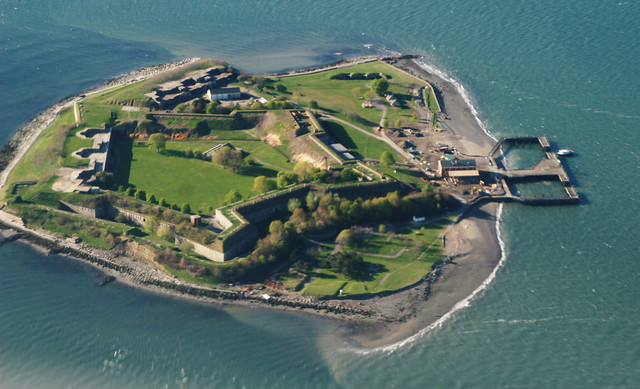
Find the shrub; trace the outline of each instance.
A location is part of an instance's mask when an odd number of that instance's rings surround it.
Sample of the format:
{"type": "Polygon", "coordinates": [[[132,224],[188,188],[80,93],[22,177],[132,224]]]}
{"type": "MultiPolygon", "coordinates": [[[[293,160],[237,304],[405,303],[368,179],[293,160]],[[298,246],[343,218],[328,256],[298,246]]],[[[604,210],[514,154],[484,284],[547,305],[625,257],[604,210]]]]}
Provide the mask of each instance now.
{"type": "Polygon", "coordinates": [[[157,235],[162,239],[171,242],[175,239],[173,233],[168,225],[164,224],[160,224],[158,228],[157,229],[157,235]]]}

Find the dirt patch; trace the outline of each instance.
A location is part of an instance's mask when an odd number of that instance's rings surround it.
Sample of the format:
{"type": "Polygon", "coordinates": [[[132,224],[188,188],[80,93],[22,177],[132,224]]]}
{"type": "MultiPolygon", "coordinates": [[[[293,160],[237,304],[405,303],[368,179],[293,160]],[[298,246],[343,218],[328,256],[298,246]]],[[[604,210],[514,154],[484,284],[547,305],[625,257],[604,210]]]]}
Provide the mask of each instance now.
{"type": "Polygon", "coordinates": [[[130,106],[122,106],[122,111],[126,111],[133,112],[139,111],[141,110],[140,107],[130,106]]]}
{"type": "Polygon", "coordinates": [[[322,158],[305,153],[298,153],[293,155],[292,160],[292,161],[296,162],[300,162],[302,161],[310,163],[316,167],[320,168],[324,168],[325,164],[325,162],[323,158],[322,158]]]}
{"type": "Polygon", "coordinates": [[[261,140],[271,146],[277,146],[282,145],[282,141],[278,135],[273,133],[269,133],[264,137],[261,138],[261,140]]]}

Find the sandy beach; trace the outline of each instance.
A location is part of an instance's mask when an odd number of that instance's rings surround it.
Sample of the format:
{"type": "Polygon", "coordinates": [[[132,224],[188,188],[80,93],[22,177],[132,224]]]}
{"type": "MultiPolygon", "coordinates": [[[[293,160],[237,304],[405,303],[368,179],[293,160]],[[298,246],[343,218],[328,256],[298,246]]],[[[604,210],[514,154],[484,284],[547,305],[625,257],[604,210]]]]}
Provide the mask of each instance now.
{"type": "MultiPolygon", "coordinates": [[[[387,296],[358,300],[324,301],[305,305],[308,298],[301,296],[285,295],[282,303],[274,307],[273,302],[266,305],[258,299],[230,300],[187,296],[191,299],[218,304],[249,304],[275,308],[300,310],[327,315],[339,321],[338,335],[351,345],[361,348],[374,348],[392,345],[420,333],[447,315],[458,303],[474,293],[492,273],[501,260],[501,250],[496,231],[496,216],[499,205],[490,203],[465,211],[464,217],[447,229],[445,236],[445,250],[449,259],[436,271],[437,275],[431,282],[424,281],[413,287],[387,296]],[[371,317],[333,312],[335,307],[346,305],[354,311],[377,311],[371,317]],[[286,298],[299,305],[290,305],[286,298]]],[[[484,130],[457,86],[451,82],[423,68],[412,59],[395,60],[394,66],[429,82],[437,89],[445,117],[443,121],[443,133],[462,154],[484,156],[495,142],[484,130]]],[[[115,257],[109,253],[62,241],[43,231],[30,231],[53,242],[121,266],[125,271],[103,270],[116,276],[122,282],[154,291],[184,297],[179,291],[150,285],[148,281],[154,279],[173,285],[187,285],[173,279],[152,266],[120,256],[115,257]]],[[[79,95],[53,106],[20,130],[13,139],[18,139],[19,144],[11,162],[0,177],[0,187],[5,184],[6,177],[41,131],[48,126],[60,110],[74,103],[79,95]]],[[[121,77],[119,83],[140,81],[158,73],[159,71],[136,72],[121,77]]],[[[21,227],[5,217],[6,213],[0,211],[0,220],[19,231],[21,227]]],[[[113,82],[93,89],[91,93],[115,86],[113,82]]],[[[193,60],[187,60],[174,63],[168,68],[175,68],[193,60]]],[[[167,66],[159,65],[158,69],[167,70],[167,66]]],[[[78,258],[95,265],[95,261],[78,258]]]]}

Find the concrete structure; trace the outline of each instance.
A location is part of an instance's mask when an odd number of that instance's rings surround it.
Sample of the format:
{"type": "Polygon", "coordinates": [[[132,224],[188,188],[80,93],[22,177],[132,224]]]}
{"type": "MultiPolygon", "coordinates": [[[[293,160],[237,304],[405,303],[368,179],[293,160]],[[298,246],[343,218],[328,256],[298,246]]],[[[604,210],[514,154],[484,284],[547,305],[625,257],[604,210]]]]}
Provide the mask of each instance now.
{"type": "Polygon", "coordinates": [[[240,88],[236,87],[231,88],[211,89],[206,92],[207,99],[211,101],[216,100],[224,100],[239,99],[241,96],[240,88]]]}
{"type": "Polygon", "coordinates": [[[498,196],[489,196],[477,198],[474,202],[487,201],[508,201],[519,202],[529,205],[556,205],[579,204],[580,199],[578,194],[572,185],[568,175],[557,156],[550,149],[550,143],[545,136],[524,136],[520,137],[506,137],[499,140],[494,146],[487,157],[490,163],[490,167],[486,167],[488,173],[493,174],[501,184],[505,194],[498,196]],[[499,161],[502,157],[501,146],[505,143],[523,144],[527,143],[538,144],[547,156],[530,169],[507,170],[499,161]],[[539,181],[558,181],[563,184],[567,197],[523,197],[512,193],[508,184],[524,181],[532,182],[539,181]]]}
{"type": "Polygon", "coordinates": [[[149,97],[165,109],[171,108],[180,103],[188,101],[208,94],[209,90],[213,88],[219,88],[227,85],[234,77],[234,73],[223,73],[223,67],[219,66],[206,69],[193,71],[186,74],[183,79],[170,81],[160,84],[155,91],[145,94],[145,96],[149,97]]]}

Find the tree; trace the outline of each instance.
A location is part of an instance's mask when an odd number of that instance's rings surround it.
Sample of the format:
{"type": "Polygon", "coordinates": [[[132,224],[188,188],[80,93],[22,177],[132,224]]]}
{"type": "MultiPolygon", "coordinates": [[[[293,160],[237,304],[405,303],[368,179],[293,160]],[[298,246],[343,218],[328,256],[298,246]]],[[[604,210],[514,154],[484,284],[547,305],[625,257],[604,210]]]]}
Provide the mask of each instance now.
{"type": "Polygon", "coordinates": [[[145,229],[151,234],[152,234],[156,233],[160,225],[160,223],[157,217],[153,216],[149,216],[146,221],[144,225],[145,229]]]}
{"type": "Polygon", "coordinates": [[[270,223],[269,228],[269,232],[271,236],[273,242],[277,242],[281,240],[282,240],[285,230],[284,224],[279,220],[275,220],[270,223]]]}
{"type": "Polygon", "coordinates": [[[288,211],[293,213],[297,208],[301,208],[302,204],[302,202],[297,198],[293,198],[289,199],[287,207],[288,211]]]}
{"type": "Polygon", "coordinates": [[[286,86],[285,86],[281,83],[277,83],[275,86],[276,91],[280,92],[281,93],[285,93],[287,90],[286,86]]]}
{"type": "Polygon", "coordinates": [[[315,100],[311,100],[309,103],[309,107],[313,109],[318,109],[319,107],[319,105],[317,101],[315,100]]]}
{"type": "Polygon", "coordinates": [[[129,196],[134,196],[136,192],[135,188],[133,187],[128,187],[126,190],[126,194],[129,196]]]}
{"type": "Polygon", "coordinates": [[[157,229],[157,234],[160,238],[165,240],[167,241],[171,241],[175,238],[174,237],[173,233],[170,227],[166,224],[160,224],[158,228],[157,229]]]}
{"type": "Polygon", "coordinates": [[[299,178],[299,181],[306,181],[311,179],[311,175],[313,167],[313,165],[308,162],[304,161],[299,161],[301,162],[297,162],[293,169],[293,172],[297,174],[299,178]]]}
{"type": "Polygon", "coordinates": [[[234,188],[229,191],[225,197],[224,202],[225,206],[227,204],[231,204],[241,200],[242,196],[237,189],[234,188]]]}
{"type": "Polygon", "coordinates": [[[402,125],[402,121],[401,119],[397,119],[395,122],[395,126],[396,128],[400,128],[402,125]]]}
{"type": "Polygon", "coordinates": [[[386,233],[387,229],[386,225],[384,224],[380,224],[378,230],[381,233],[386,233]]]}
{"type": "Polygon", "coordinates": [[[181,212],[188,214],[192,213],[191,212],[191,208],[189,204],[188,203],[184,203],[181,208],[181,212]]]}
{"type": "Polygon", "coordinates": [[[234,150],[229,147],[223,147],[215,152],[212,157],[212,162],[232,171],[232,172],[237,173],[241,171],[244,164],[243,156],[242,151],[238,150],[234,150]]]}
{"type": "Polygon", "coordinates": [[[279,172],[278,172],[276,180],[278,189],[279,188],[285,187],[287,186],[298,182],[298,176],[297,174],[292,172],[281,171],[279,172]]]}
{"type": "Polygon", "coordinates": [[[321,197],[322,196],[312,191],[309,191],[307,195],[305,200],[307,208],[311,211],[315,211],[317,208],[319,204],[321,197]]]}
{"type": "Polygon", "coordinates": [[[254,179],[253,190],[259,194],[268,192],[277,188],[276,182],[272,179],[268,178],[265,176],[259,176],[254,179]]]}
{"type": "Polygon", "coordinates": [[[341,180],[344,182],[348,182],[357,180],[358,176],[358,174],[352,169],[343,169],[341,173],[341,180]]]}
{"type": "Polygon", "coordinates": [[[214,114],[218,113],[218,106],[221,104],[219,100],[214,100],[207,105],[206,112],[208,114],[214,114]]]}
{"type": "Polygon", "coordinates": [[[160,206],[165,207],[169,207],[169,203],[163,198],[161,198],[159,204],[160,206]]]}
{"type": "Polygon", "coordinates": [[[147,201],[152,204],[157,204],[157,200],[155,196],[156,195],[151,194],[148,198],[147,201]]]}
{"type": "Polygon", "coordinates": [[[388,89],[389,85],[388,81],[384,78],[378,78],[380,79],[373,80],[370,85],[371,85],[371,91],[376,94],[380,96],[384,95],[384,94],[388,89]]]}
{"type": "Polygon", "coordinates": [[[381,155],[380,160],[381,163],[386,166],[390,166],[396,162],[395,159],[392,154],[388,151],[384,151],[381,155]]]}
{"type": "Polygon", "coordinates": [[[144,201],[146,201],[146,193],[144,190],[140,189],[135,192],[135,198],[144,201]]]}
{"type": "Polygon", "coordinates": [[[96,174],[96,178],[98,182],[98,185],[100,188],[107,189],[111,188],[115,183],[115,178],[113,173],[103,171],[96,174]]]}
{"type": "Polygon", "coordinates": [[[355,252],[347,251],[341,251],[330,255],[327,259],[327,261],[333,270],[346,276],[353,279],[362,279],[367,276],[367,266],[360,255],[355,252]]]}
{"type": "Polygon", "coordinates": [[[336,243],[349,247],[351,247],[354,245],[355,241],[353,232],[349,229],[345,229],[340,232],[336,238],[336,243]]]}
{"type": "Polygon", "coordinates": [[[152,135],[151,135],[148,140],[149,145],[154,148],[157,152],[161,152],[165,149],[166,141],[165,136],[161,133],[157,133],[152,135]]]}

